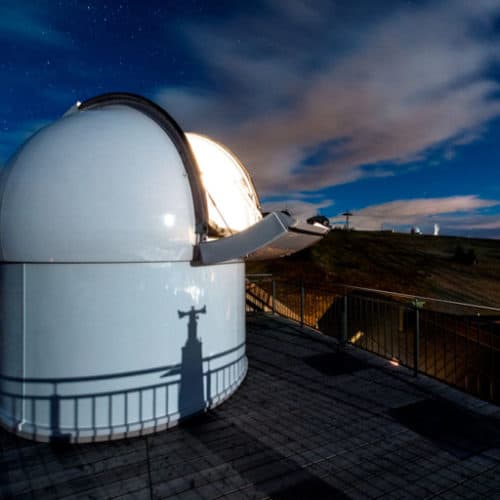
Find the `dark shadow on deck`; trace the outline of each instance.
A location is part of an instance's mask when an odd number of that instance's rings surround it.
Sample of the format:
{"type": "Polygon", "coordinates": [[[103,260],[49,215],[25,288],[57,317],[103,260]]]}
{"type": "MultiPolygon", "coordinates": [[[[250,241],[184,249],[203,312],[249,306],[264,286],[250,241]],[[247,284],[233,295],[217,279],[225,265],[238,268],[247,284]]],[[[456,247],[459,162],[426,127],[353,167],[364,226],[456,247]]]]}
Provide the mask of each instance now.
{"type": "Polygon", "coordinates": [[[462,395],[455,401],[441,384],[434,394],[428,385],[419,386],[410,373],[347,347],[347,354],[369,364],[368,369],[358,369],[358,364],[349,358],[336,358],[334,341],[303,330],[293,323],[261,316],[247,319],[249,370],[246,380],[228,401],[204,415],[188,420],[178,427],[151,435],[111,442],[79,444],[57,451],[48,444],[26,441],[0,429],[0,498],[162,498],[175,500],[298,499],[432,498],[438,500],[454,498],[500,498],[500,409],[475,406],[475,410],[466,410],[463,401],[472,408],[475,404],[462,395]],[[344,364],[341,377],[330,376],[330,362],[340,359],[344,364]],[[457,404],[443,403],[443,393],[457,404]]]}
{"type": "Polygon", "coordinates": [[[446,401],[434,399],[426,399],[421,401],[390,410],[390,414],[398,421],[415,432],[431,440],[442,449],[461,459],[467,458],[473,455],[481,453],[492,447],[500,446],[500,430],[497,420],[472,413],[459,406],[446,401]]]}
{"type": "Polygon", "coordinates": [[[232,468],[261,494],[260,498],[269,497],[273,499],[334,499],[347,500],[349,497],[299,465],[291,459],[284,456],[271,447],[266,445],[247,432],[239,425],[234,426],[223,417],[211,413],[191,419],[183,428],[201,443],[210,446],[213,440],[210,430],[214,425],[222,430],[217,439],[225,445],[217,450],[217,454],[222,461],[230,464],[232,468]]]}
{"type": "Polygon", "coordinates": [[[302,358],[305,363],[319,372],[324,375],[332,376],[336,376],[344,374],[351,374],[357,371],[365,369],[369,367],[367,364],[342,351],[326,353],[302,358]]]}

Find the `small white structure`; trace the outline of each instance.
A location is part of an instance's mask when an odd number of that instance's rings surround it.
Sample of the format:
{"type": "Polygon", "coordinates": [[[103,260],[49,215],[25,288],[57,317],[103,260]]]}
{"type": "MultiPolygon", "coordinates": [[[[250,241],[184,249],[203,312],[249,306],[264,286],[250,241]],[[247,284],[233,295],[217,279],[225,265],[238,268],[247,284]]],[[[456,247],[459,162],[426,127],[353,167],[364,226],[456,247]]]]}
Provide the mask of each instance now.
{"type": "Polygon", "coordinates": [[[434,236],[438,236],[439,235],[440,227],[436,222],[434,225],[434,230],[433,234],[434,236]]]}
{"type": "Polygon", "coordinates": [[[216,405],[233,393],[245,376],[247,365],[245,350],[245,297],[243,257],[264,258],[288,254],[320,239],[328,229],[297,222],[283,214],[273,213],[263,218],[251,179],[239,161],[226,149],[202,135],[186,135],[165,111],[144,98],[129,94],[108,94],[84,102],[28,140],[4,168],[0,186],[0,295],[1,317],[0,344],[0,424],[23,436],[38,440],[64,439],[70,441],[113,439],[163,429],[188,416],[216,405]]]}

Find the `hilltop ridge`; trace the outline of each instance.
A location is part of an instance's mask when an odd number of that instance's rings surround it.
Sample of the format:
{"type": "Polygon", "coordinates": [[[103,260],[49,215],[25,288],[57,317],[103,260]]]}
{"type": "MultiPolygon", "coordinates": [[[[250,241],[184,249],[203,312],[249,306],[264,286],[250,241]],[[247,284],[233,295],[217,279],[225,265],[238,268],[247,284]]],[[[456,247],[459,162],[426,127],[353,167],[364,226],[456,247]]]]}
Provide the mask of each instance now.
{"type": "Polygon", "coordinates": [[[400,233],[333,230],[319,243],[287,258],[247,264],[247,273],[271,273],[276,276],[313,282],[318,285],[337,284],[346,284],[471,303],[500,307],[500,241],[495,240],[440,236],[413,235],[400,233]]]}

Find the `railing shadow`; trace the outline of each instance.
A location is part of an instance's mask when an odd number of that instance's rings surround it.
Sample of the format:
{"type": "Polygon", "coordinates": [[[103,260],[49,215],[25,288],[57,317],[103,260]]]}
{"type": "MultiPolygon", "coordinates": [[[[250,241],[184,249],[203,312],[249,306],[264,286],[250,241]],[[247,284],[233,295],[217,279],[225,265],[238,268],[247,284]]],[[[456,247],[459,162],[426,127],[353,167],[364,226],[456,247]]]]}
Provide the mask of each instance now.
{"type": "Polygon", "coordinates": [[[55,443],[92,441],[138,435],[169,427],[184,418],[219,403],[231,394],[241,382],[246,372],[245,343],[211,356],[202,357],[202,343],[197,334],[197,321],[200,314],[206,314],[206,307],[197,310],[193,307],[186,312],[178,311],[179,320],[188,317],[186,342],[181,350],[181,363],[132,371],[91,376],[59,378],[16,377],[0,374],[0,421],[3,426],[25,437],[55,443]]]}

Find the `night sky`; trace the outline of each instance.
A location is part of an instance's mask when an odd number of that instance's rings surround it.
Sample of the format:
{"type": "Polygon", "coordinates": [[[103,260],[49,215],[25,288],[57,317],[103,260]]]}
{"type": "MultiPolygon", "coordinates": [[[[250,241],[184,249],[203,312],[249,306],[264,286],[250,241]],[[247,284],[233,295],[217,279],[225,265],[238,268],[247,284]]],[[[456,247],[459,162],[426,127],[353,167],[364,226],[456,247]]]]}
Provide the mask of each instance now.
{"type": "Polygon", "coordinates": [[[395,1],[304,1],[297,0],[237,2],[233,1],[156,1],[112,2],[0,0],[0,164],[5,164],[12,153],[38,128],[59,118],[72,104],[105,92],[120,91],[139,93],[161,105],[188,131],[202,132],[229,146],[249,169],[266,208],[285,208],[303,215],[318,211],[336,221],[347,208],[354,213],[352,224],[359,229],[395,228],[406,232],[415,224],[428,233],[438,223],[443,234],[500,238],[500,196],[498,139],[500,132],[500,0],[395,1]]]}

